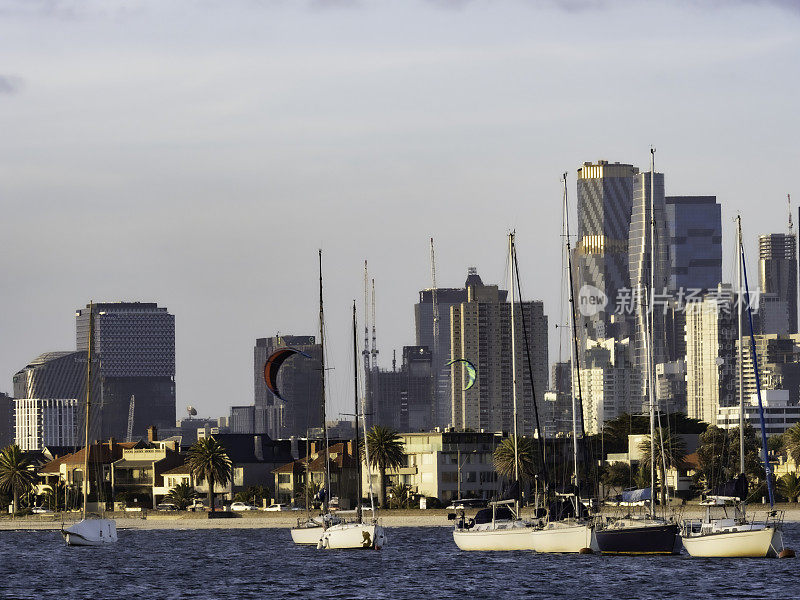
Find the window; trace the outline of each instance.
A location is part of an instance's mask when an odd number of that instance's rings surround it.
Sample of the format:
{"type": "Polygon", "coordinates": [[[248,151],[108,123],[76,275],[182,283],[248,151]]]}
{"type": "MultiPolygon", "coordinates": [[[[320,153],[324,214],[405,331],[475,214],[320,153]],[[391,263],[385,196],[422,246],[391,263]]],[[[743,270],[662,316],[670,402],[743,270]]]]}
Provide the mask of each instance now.
{"type": "Polygon", "coordinates": [[[289,474],[278,474],[278,483],[281,484],[287,484],[291,483],[291,475],[289,474]]]}

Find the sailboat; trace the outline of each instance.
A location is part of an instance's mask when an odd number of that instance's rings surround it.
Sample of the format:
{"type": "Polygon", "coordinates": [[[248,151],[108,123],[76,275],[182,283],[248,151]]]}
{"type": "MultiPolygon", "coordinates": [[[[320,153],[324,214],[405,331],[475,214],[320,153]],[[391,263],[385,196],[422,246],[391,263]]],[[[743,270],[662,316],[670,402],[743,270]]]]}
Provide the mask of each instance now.
{"type": "MultiPolygon", "coordinates": [[[[62,527],[61,532],[67,545],[72,546],[97,546],[118,541],[115,520],[103,517],[94,516],[88,513],[87,508],[90,488],[89,481],[89,459],[90,455],[89,436],[91,393],[93,370],[92,366],[93,354],[94,316],[93,303],[89,304],[89,329],[88,338],[86,398],[85,406],[84,441],[83,496],[83,503],[80,521],[68,527],[62,527]]],[[[98,493],[102,484],[98,479],[98,493]]]]}
{"type": "MultiPolygon", "coordinates": [[[[573,452],[573,460],[574,466],[572,490],[556,494],[556,500],[548,509],[547,517],[541,525],[532,531],[533,548],[539,553],[573,553],[593,551],[597,549],[593,523],[588,517],[586,509],[581,501],[578,471],[578,416],[582,414],[582,407],[577,406],[574,392],[572,396],[573,452]]],[[[564,232],[568,269],[569,300],[571,305],[570,320],[573,342],[570,346],[572,371],[572,382],[577,381],[578,400],[581,401],[580,380],[575,378],[578,371],[576,367],[577,355],[577,338],[570,242],[569,237],[566,172],[563,176],[564,232]]]]}
{"type": "MultiPolygon", "coordinates": [[[[623,493],[623,499],[650,500],[650,513],[643,517],[629,516],[617,519],[598,525],[595,534],[599,550],[605,554],[678,554],[680,547],[678,536],[678,524],[656,513],[655,496],[655,465],[656,461],[655,442],[656,437],[655,418],[654,356],[652,340],[653,330],[651,318],[652,310],[648,312],[646,308],[655,288],[654,283],[655,271],[654,266],[655,248],[654,149],[651,150],[650,189],[650,232],[649,264],[650,280],[648,293],[643,296],[643,305],[639,303],[639,317],[643,323],[644,341],[645,345],[647,390],[649,401],[650,431],[650,488],[623,493]]],[[[644,255],[645,236],[642,236],[642,254],[644,255]]]]}
{"type": "MultiPolygon", "coordinates": [[[[362,488],[362,472],[360,456],[357,460],[358,468],[355,520],[350,522],[343,521],[326,528],[318,544],[319,549],[381,549],[385,544],[385,533],[376,516],[369,459],[369,449],[367,441],[366,419],[364,419],[365,455],[369,488],[371,518],[365,520],[361,506],[362,488]]],[[[353,348],[354,368],[355,426],[356,437],[355,442],[355,452],[359,453],[359,415],[358,360],[357,337],[356,306],[354,301],[353,306],[353,348]]]]}
{"type": "Polygon", "coordinates": [[[489,507],[479,510],[474,519],[466,519],[463,508],[457,512],[453,534],[454,541],[460,550],[487,551],[532,550],[531,524],[519,518],[519,509],[517,499],[519,487],[519,470],[517,424],[517,404],[515,315],[514,256],[514,232],[509,234],[509,256],[511,263],[511,301],[512,391],[514,463],[515,482],[511,489],[517,492],[506,494],[514,497],[490,503],[489,507]]]}
{"type": "Polygon", "coordinates": [[[740,474],[736,479],[714,489],[701,504],[705,509],[703,520],[684,520],[682,528],[682,543],[692,557],[777,557],[784,549],[782,534],[782,522],[783,512],[773,510],[774,500],[771,469],[768,458],[765,421],[761,396],[758,362],[756,350],[741,230],[741,217],[737,216],[738,269],[737,273],[739,349],[740,459],[740,474]],[[767,519],[763,521],[749,520],[746,513],[747,483],[744,460],[744,403],[742,379],[742,312],[741,291],[742,277],[747,301],[753,364],[759,408],[763,456],[770,507],[767,519]],[[723,514],[714,516],[712,511],[723,514]]]}
{"type": "MultiPolygon", "coordinates": [[[[309,516],[299,520],[296,527],[291,528],[291,534],[293,542],[300,545],[318,545],[325,530],[328,526],[339,522],[339,518],[335,515],[331,514],[329,510],[329,484],[330,480],[329,451],[326,417],[325,356],[324,329],[323,282],[322,273],[322,251],[320,248],[319,253],[319,313],[321,356],[321,414],[325,459],[325,467],[323,471],[323,482],[321,493],[323,513],[316,517],[309,516]]],[[[308,484],[310,475],[307,462],[306,467],[306,487],[308,484]]]]}

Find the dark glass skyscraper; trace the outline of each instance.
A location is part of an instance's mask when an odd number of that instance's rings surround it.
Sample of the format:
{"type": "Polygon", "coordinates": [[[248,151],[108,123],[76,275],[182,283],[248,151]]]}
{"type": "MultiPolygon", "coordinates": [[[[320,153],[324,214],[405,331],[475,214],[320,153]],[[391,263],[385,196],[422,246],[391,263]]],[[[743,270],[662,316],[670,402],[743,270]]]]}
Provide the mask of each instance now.
{"type": "MultiPolygon", "coordinates": [[[[133,427],[133,437],[145,437],[147,426],[154,425],[159,428],[174,428],[176,419],[175,370],[175,317],[155,303],[130,302],[94,303],[94,353],[99,360],[100,394],[100,437],[126,438],[131,397],[135,397],[133,427]]],[[[78,351],[88,351],[89,306],[76,312],[76,339],[78,351]]]]}
{"type": "MultiPolygon", "coordinates": [[[[759,235],[759,267],[760,285],[762,293],[777,295],[778,299],[786,303],[788,314],[788,331],[795,334],[798,330],[797,325],[797,296],[798,292],[797,283],[797,250],[796,237],[794,233],[784,234],[777,233],[759,235]]],[[[767,331],[762,331],[766,334],[779,332],[767,331]]]]}
{"type": "Polygon", "coordinates": [[[674,292],[679,290],[700,289],[705,290],[714,289],[722,280],[722,239],[721,206],[717,204],[715,196],[671,196],[665,198],[665,211],[668,234],[669,274],[669,288],[674,292]]]}

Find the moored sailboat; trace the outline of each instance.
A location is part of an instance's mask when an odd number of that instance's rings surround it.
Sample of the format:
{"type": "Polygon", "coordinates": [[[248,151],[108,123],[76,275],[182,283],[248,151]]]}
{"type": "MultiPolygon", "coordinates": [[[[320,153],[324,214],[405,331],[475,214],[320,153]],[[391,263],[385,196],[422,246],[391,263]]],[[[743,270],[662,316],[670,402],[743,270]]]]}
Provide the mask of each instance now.
{"type": "MultiPolygon", "coordinates": [[[[84,433],[84,463],[82,487],[83,491],[83,501],[80,521],[68,527],[62,526],[61,532],[67,545],[72,546],[95,546],[118,542],[115,520],[107,518],[103,515],[99,516],[89,514],[87,510],[90,489],[89,470],[90,447],[89,442],[90,412],[93,369],[92,370],[94,334],[94,312],[93,303],[89,304],[89,317],[87,361],[87,373],[84,433]]],[[[97,487],[99,497],[101,484],[99,477],[97,487]]]]}

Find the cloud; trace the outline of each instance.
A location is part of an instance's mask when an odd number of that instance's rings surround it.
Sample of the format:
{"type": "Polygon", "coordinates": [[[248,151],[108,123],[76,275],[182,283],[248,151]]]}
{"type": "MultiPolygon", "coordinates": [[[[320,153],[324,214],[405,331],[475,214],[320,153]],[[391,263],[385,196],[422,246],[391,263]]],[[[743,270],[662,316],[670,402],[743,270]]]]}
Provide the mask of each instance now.
{"type": "Polygon", "coordinates": [[[4,75],[0,74],[0,94],[5,94],[10,95],[19,92],[23,83],[21,78],[14,76],[4,75]]]}

